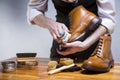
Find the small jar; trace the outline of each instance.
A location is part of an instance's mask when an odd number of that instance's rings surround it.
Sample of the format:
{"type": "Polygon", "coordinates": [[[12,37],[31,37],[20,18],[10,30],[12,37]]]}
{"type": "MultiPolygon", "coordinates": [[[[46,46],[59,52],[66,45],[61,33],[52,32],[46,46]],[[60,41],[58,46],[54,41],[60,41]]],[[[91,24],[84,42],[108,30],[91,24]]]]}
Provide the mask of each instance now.
{"type": "Polygon", "coordinates": [[[64,43],[68,41],[71,36],[71,34],[66,31],[62,31],[64,32],[60,35],[60,39],[62,40],[62,43],[64,43]]]}
{"type": "Polygon", "coordinates": [[[11,72],[16,70],[16,62],[14,61],[3,61],[5,62],[1,62],[3,68],[3,72],[11,72]]]}

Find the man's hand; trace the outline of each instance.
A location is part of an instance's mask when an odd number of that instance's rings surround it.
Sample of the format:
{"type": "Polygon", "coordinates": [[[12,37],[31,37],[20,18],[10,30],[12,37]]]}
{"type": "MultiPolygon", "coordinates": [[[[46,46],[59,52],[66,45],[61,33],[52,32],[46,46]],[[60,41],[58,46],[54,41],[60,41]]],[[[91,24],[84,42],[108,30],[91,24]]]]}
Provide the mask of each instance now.
{"type": "Polygon", "coordinates": [[[63,23],[57,22],[47,17],[42,14],[41,14],[37,16],[36,16],[33,21],[33,23],[34,23],[42,27],[47,28],[55,40],[59,43],[60,42],[59,39],[60,35],[64,32],[63,31],[69,32],[68,27],[67,29],[67,25],[66,27],[63,23]]]}
{"type": "Polygon", "coordinates": [[[63,34],[64,30],[65,31],[69,32],[68,28],[62,23],[57,22],[53,21],[49,21],[49,25],[47,27],[49,31],[53,37],[58,43],[61,42],[59,38],[60,38],[61,34],[63,34]]]}
{"type": "Polygon", "coordinates": [[[86,43],[79,41],[75,41],[70,43],[64,43],[66,44],[62,45],[65,49],[66,47],[65,51],[60,51],[57,49],[58,54],[64,55],[64,56],[76,53],[76,52],[80,52],[85,50],[89,47],[86,45],[84,44],[86,43]]]}
{"type": "Polygon", "coordinates": [[[83,51],[87,49],[99,39],[101,35],[105,34],[107,31],[107,30],[104,26],[100,25],[100,27],[91,35],[85,40],[83,42],[79,41],[75,41],[70,43],[66,43],[66,44],[62,46],[66,48],[67,48],[65,51],[61,51],[57,50],[57,51],[59,54],[64,55],[74,54],[74,53],[83,51]]]}

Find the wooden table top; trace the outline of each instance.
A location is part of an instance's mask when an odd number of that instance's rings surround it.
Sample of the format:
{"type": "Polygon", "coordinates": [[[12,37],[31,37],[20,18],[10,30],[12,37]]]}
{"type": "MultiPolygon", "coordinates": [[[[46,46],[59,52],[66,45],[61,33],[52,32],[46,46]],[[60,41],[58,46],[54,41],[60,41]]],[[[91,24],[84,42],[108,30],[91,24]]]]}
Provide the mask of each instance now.
{"type": "MultiPolygon", "coordinates": [[[[38,62],[39,62],[38,66],[35,67],[37,68],[30,70],[23,68],[17,68],[17,70],[13,72],[8,73],[4,73],[2,72],[2,68],[0,65],[0,80],[120,80],[120,63],[118,62],[116,62],[114,67],[109,71],[111,72],[103,73],[99,73],[87,72],[84,70],[77,71],[73,72],[60,72],[55,74],[49,75],[48,76],[47,69],[47,64],[50,59],[42,58],[38,58],[38,62]]],[[[76,64],[79,65],[81,64],[76,64]]]]}

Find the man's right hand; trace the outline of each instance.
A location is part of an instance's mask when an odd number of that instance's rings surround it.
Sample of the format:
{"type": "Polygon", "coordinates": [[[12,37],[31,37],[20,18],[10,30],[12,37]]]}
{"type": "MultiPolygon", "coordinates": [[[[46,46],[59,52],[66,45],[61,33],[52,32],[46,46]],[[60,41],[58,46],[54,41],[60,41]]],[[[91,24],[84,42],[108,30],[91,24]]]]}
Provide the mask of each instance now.
{"type": "Polygon", "coordinates": [[[46,18],[43,14],[39,14],[41,15],[36,16],[33,21],[34,23],[42,27],[47,28],[55,40],[59,43],[62,41],[59,39],[60,35],[64,32],[62,31],[66,31],[69,32],[68,28],[62,23],[57,22],[47,17],[46,18]]]}
{"type": "Polygon", "coordinates": [[[64,31],[65,31],[69,32],[68,28],[62,23],[57,22],[50,20],[48,26],[47,27],[54,39],[59,43],[61,42],[60,38],[64,31]]]}

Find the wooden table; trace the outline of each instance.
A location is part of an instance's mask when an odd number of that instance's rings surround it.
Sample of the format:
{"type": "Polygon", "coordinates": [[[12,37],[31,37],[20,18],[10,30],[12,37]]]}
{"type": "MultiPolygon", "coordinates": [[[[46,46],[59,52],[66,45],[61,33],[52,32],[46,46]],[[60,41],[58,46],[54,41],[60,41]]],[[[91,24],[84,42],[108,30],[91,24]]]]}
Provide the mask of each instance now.
{"type": "MultiPolygon", "coordinates": [[[[47,64],[50,59],[42,58],[38,58],[39,64],[35,69],[30,70],[23,68],[18,68],[16,71],[8,73],[3,73],[2,71],[2,67],[0,67],[0,80],[120,80],[120,63],[118,62],[116,62],[114,68],[111,69],[110,72],[104,73],[99,73],[87,72],[84,70],[82,70],[74,72],[60,72],[55,74],[49,75],[47,73],[47,64]]],[[[79,63],[78,65],[80,65],[79,63]]]]}

